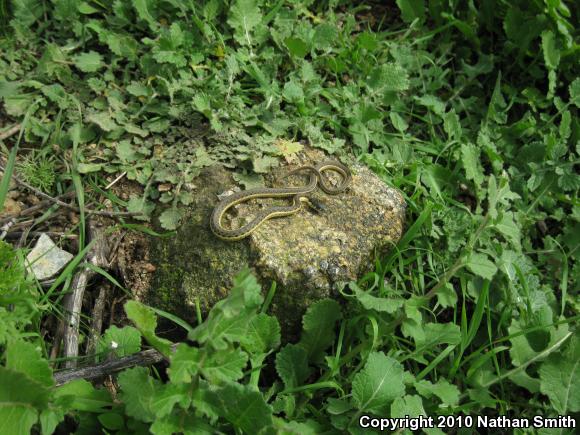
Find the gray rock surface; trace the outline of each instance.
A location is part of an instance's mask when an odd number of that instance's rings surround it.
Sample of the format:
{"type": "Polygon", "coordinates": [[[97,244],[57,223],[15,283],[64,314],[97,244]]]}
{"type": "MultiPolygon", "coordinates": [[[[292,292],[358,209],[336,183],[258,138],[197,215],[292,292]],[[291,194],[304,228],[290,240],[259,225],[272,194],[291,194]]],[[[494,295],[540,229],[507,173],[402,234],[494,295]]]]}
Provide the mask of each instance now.
{"type": "MultiPolygon", "coordinates": [[[[231,172],[219,167],[207,168],[196,180],[195,200],[184,224],[173,238],[150,238],[147,244],[147,260],[156,266],[148,284],[139,283],[141,297],[145,302],[174,313],[195,325],[195,305],[199,304],[203,313],[228,293],[233,275],[246,266],[251,267],[263,285],[265,292],[275,280],[277,287],[270,311],[278,317],[286,334],[291,336],[298,332],[303,313],[312,302],[334,295],[338,283],[354,280],[372,267],[375,254],[387,251],[402,236],[406,206],[401,193],[388,186],[367,168],[357,164],[349,166],[353,174],[351,185],[346,192],[331,196],[319,190],[312,195],[326,206],[322,213],[314,213],[305,209],[292,216],[269,220],[247,238],[236,242],[221,241],[209,230],[209,218],[219,195],[235,186],[231,172]]],[[[299,154],[297,160],[290,165],[276,169],[267,179],[266,185],[276,187],[306,184],[306,178],[294,177],[282,180],[283,175],[294,168],[306,164],[315,164],[328,158],[320,150],[308,149],[299,154]]],[[[253,211],[274,204],[290,204],[279,200],[265,199],[237,205],[224,224],[238,226],[248,220],[253,211]]],[[[330,182],[341,182],[337,174],[335,179],[330,175],[330,182]]]]}
{"type": "Polygon", "coordinates": [[[45,280],[53,277],[63,269],[74,256],[70,253],[59,248],[47,234],[41,234],[37,241],[35,246],[27,256],[29,269],[39,281],[45,280]]]}

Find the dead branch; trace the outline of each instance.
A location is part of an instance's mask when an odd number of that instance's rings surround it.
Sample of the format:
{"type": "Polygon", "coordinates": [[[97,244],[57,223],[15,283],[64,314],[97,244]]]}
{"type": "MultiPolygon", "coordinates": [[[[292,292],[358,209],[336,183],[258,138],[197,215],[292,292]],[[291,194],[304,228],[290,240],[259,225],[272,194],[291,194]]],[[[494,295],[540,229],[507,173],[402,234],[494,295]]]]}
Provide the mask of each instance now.
{"type": "MultiPolygon", "coordinates": [[[[72,368],[76,367],[76,358],[78,355],[78,342],[79,324],[84,292],[90,281],[96,272],[88,268],[84,268],[73,277],[71,285],[71,291],[65,296],[64,305],[66,313],[65,320],[66,322],[63,340],[64,344],[64,356],[68,359],[64,365],[68,368],[72,368]]],[[[109,249],[107,241],[102,230],[96,227],[89,220],[88,224],[89,236],[89,240],[96,240],[95,244],[91,248],[87,255],[87,259],[88,263],[101,268],[108,268],[109,264],[107,260],[109,249]]]]}
{"type": "Polygon", "coordinates": [[[21,126],[21,124],[15,124],[15,125],[0,133],[0,141],[4,140],[10,137],[15,134],[20,130],[21,126]]]}
{"type": "Polygon", "coordinates": [[[12,217],[4,224],[0,227],[0,240],[3,240],[6,236],[9,230],[15,223],[15,219],[16,218],[12,217]]]}
{"type": "MultiPolygon", "coordinates": [[[[77,240],[79,235],[62,232],[44,231],[30,231],[27,235],[35,236],[39,236],[45,234],[53,238],[59,238],[70,239],[77,240]]],[[[25,231],[14,231],[9,233],[4,237],[7,239],[11,239],[20,238],[25,231]]],[[[1,235],[0,239],[2,239],[1,235]]]]}
{"type": "MultiPolygon", "coordinates": [[[[150,349],[114,360],[91,366],[69,370],[62,371],[54,373],[54,377],[57,387],[74,380],[79,379],[92,380],[121,371],[121,370],[135,366],[145,366],[154,364],[163,360],[164,356],[155,349],[150,349]]],[[[176,349],[177,343],[172,346],[172,351],[176,349]]]]}
{"type": "Polygon", "coordinates": [[[98,341],[101,335],[103,319],[103,315],[107,298],[109,287],[108,282],[104,285],[100,287],[98,296],[95,301],[91,317],[91,323],[87,346],[86,354],[91,355],[95,353],[98,341]]]}

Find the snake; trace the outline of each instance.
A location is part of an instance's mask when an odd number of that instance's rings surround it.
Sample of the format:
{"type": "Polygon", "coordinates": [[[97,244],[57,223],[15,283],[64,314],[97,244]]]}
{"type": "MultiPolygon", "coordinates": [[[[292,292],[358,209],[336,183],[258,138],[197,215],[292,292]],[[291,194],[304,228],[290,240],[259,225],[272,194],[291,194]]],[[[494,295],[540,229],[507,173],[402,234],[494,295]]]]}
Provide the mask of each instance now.
{"type": "Polygon", "coordinates": [[[247,237],[268,220],[274,218],[288,216],[298,213],[302,209],[304,204],[317,208],[316,204],[306,195],[320,187],[326,194],[335,195],[346,190],[352,178],[349,169],[341,163],[336,161],[325,161],[315,166],[309,165],[304,165],[286,174],[284,178],[301,171],[308,171],[310,175],[308,184],[299,187],[265,188],[257,188],[236,192],[222,199],[213,210],[210,220],[210,229],[218,238],[228,241],[236,241],[247,237]],[[253,220],[237,229],[225,229],[221,223],[226,212],[235,205],[257,198],[286,198],[293,197],[293,203],[289,206],[274,206],[259,212],[253,220]],[[339,173],[342,177],[341,183],[335,187],[330,186],[326,183],[321,173],[328,170],[339,173]]]}

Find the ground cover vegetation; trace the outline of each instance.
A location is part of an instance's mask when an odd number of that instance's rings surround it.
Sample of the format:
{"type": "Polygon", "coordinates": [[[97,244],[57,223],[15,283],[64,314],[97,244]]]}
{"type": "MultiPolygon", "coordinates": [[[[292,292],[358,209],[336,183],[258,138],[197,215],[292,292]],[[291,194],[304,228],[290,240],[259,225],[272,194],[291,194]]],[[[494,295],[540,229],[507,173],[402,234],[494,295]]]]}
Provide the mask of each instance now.
{"type": "Polygon", "coordinates": [[[304,317],[300,342],[281,345],[279,324],[266,311],[275,286],[264,296],[254,277],[241,271],[229,295],[194,327],[181,323],[191,341],[172,350],[171,342],[156,335],[157,311],[131,300],[124,309],[133,326],[110,326],[102,336],[97,358],[127,355],[151,345],[167,357],[168,370],[134,367],[119,374],[116,393],[80,379],[56,388],[42,325],[48,316],[62,316],[61,301],[75,266],[82,263],[84,214],[78,226],[81,253],[47,291],[24,274],[24,251],[0,241],[0,433],[25,434],[32,430],[47,434],[67,426],[88,434],[98,427],[110,433],[243,433],[359,433],[358,418],[364,414],[383,416],[504,414],[515,417],[552,416],[580,413],[580,337],[577,330],[580,231],[578,193],[580,79],[578,74],[578,3],[557,0],[511,1],[400,0],[389,2],[234,0],[187,1],[165,0],[1,0],[0,113],[4,130],[21,123],[20,134],[0,142],[4,171],[0,187],[0,204],[4,204],[12,172],[51,196],[74,190],[80,206],[104,183],[104,175],[121,173],[143,185],[143,193],[125,202],[109,194],[116,208],[143,213],[142,220],[157,216],[163,229],[176,229],[194,193],[190,188],[203,167],[220,163],[236,169],[241,183],[253,182],[306,142],[339,156],[357,158],[405,195],[408,206],[406,234],[387,256],[377,257],[374,271],[341,288],[340,301],[326,300],[313,304],[304,317]]]}

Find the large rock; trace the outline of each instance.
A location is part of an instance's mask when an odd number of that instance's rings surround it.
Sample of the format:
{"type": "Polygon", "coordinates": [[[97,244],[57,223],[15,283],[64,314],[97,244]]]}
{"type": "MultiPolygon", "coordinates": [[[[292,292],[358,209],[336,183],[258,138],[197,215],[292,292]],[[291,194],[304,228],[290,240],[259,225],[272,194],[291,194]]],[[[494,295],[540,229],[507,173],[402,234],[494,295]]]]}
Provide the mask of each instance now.
{"type": "MultiPolygon", "coordinates": [[[[189,215],[174,238],[149,238],[147,260],[155,266],[155,273],[141,296],[145,302],[162,309],[176,314],[195,325],[196,302],[204,312],[227,294],[233,276],[244,267],[251,266],[267,291],[273,280],[278,284],[270,311],[279,318],[287,337],[293,337],[307,307],[316,300],[334,296],[337,284],[354,280],[372,267],[375,253],[385,251],[399,240],[403,230],[405,204],[401,194],[388,186],[369,170],[359,165],[350,165],[353,175],[350,187],[346,192],[331,196],[318,190],[312,195],[325,205],[325,210],[317,214],[304,209],[292,216],[269,220],[247,238],[236,242],[221,241],[209,230],[209,218],[219,195],[235,186],[231,172],[219,167],[207,168],[196,181],[198,187],[189,215]]],[[[292,183],[296,185],[306,184],[306,178],[293,177],[277,183],[288,171],[303,164],[315,164],[328,158],[318,150],[310,149],[300,154],[297,164],[273,170],[268,185],[278,187],[292,183]]],[[[254,210],[281,202],[274,200],[256,200],[249,204],[241,204],[235,207],[231,221],[234,226],[242,225],[254,210]]],[[[340,182],[337,174],[336,179],[330,175],[330,182],[340,182]]]]}

